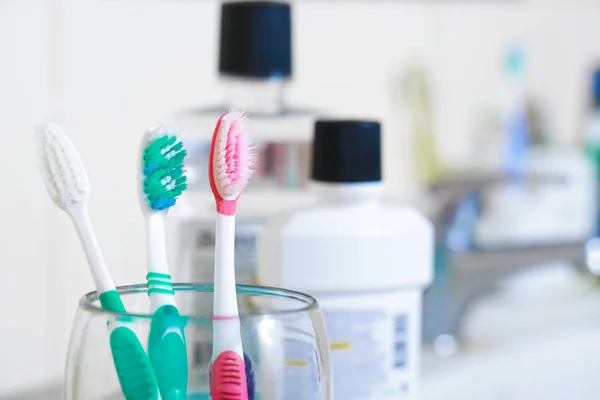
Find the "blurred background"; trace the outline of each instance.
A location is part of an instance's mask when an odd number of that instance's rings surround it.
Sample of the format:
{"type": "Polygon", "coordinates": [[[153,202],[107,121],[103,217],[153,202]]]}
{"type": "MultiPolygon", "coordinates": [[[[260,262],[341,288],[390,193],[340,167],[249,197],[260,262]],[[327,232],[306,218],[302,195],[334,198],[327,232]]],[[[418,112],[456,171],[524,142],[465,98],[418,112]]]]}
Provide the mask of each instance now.
{"type": "MultiPolygon", "coordinates": [[[[422,397],[436,399],[600,399],[600,385],[594,375],[600,366],[600,287],[587,269],[598,214],[596,195],[600,117],[595,117],[600,90],[594,74],[600,60],[600,2],[595,0],[529,0],[513,1],[293,0],[293,76],[287,95],[295,103],[338,116],[381,120],[384,132],[384,175],[389,200],[418,207],[435,221],[437,240],[436,282],[430,287],[425,306],[425,347],[422,365],[422,397]]],[[[176,111],[212,104],[219,99],[218,56],[219,2],[207,0],[0,0],[0,127],[6,146],[1,158],[5,194],[0,201],[4,214],[1,245],[6,283],[0,295],[3,315],[0,334],[0,398],[27,398],[24,393],[56,386],[62,379],[69,334],[79,297],[94,286],[71,223],[48,199],[34,165],[32,132],[35,126],[51,118],[69,134],[84,159],[92,184],[91,217],[117,285],[135,283],[145,277],[143,224],[136,195],[134,154],[141,132],[176,111]]]]}

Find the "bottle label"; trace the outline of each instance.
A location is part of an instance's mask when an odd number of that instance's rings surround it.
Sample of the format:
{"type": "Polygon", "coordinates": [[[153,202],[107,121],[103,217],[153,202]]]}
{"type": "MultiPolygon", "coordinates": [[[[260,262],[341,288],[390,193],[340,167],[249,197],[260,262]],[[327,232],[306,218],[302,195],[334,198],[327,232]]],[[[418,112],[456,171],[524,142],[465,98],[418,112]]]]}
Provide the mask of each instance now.
{"type": "Polygon", "coordinates": [[[323,313],[330,343],[335,400],[384,400],[412,399],[416,398],[417,357],[420,349],[419,316],[418,312],[420,305],[419,295],[413,296],[403,291],[395,295],[390,293],[370,296],[319,299],[323,313]]]}
{"type": "MultiPolygon", "coordinates": [[[[201,283],[212,283],[214,279],[214,263],[215,223],[214,219],[186,221],[180,225],[179,238],[179,246],[177,252],[177,266],[175,274],[175,281],[201,283]]],[[[236,221],[235,250],[236,284],[253,284],[255,277],[257,251],[256,244],[258,231],[262,225],[262,219],[246,219],[238,217],[236,221]]],[[[207,366],[212,356],[212,331],[208,326],[206,330],[199,329],[191,333],[187,340],[192,346],[193,364],[199,368],[203,368],[207,366]]],[[[212,302],[197,302],[184,305],[193,315],[212,315],[212,302]]],[[[240,314],[247,311],[248,304],[240,304],[240,314]]]]}
{"type": "MultiPolygon", "coordinates": [[[[176,276],[178,280],[201,283],[212,283],[214,279],[214,256],[215,234],[215,219],[206,220],[194,220],[181,224],[180,235],[176,276]]],[[[246,219],[238,217],[236,221],[235,244],[235,255],[236,283],[241,284],[254,284],[257,258],[257,250],[256,245],[258,232],[263,223],[263,219],[246,219]]]]}

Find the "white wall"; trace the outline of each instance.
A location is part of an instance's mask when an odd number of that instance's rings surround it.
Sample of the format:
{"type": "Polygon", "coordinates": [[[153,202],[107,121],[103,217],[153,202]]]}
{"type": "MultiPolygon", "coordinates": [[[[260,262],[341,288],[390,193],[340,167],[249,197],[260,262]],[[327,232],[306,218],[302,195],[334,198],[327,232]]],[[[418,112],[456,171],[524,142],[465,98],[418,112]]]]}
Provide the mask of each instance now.
{"type": "MultiPolygon", "coordinates": [[[[185,106],[206,103],[218,97],[215,66],[218,5],[213,1],[0,0],[0,105],[0,123],[6,148],[0,160],[3,165],[6,195],[0,200],[5,212],[2,247],[9,278],[0,298],[4,313],[0,345],[0,394],[61,377],[69,330],[79,295],[93,288],[76,236],[66,216],[50,203],[32,165],[31,126],[50,116],[68,131],[85,160],[94,190],[89,212],[118,285],[143,281],[143,235],[135,188],[135,158],[139,133],[171,110],[185,106]]],[[[382,118],[386,124],[386,171],[392,190],[401,195],[411,189],[410,159],[401,111],[390,102],[391,78],[405,64],[421,59],[426,62],[435,85],[435,114],[439,137],[447,160],[459,163],[465,152],[464,138],[478,105],[498,98],[502,48],[513,38],[521,38],[530,52],[530,87],[552,112],[553,134],[559,143],[574,141],[583,107],[588,64],[600,55],[600,2],[547,0],[477,2],[341,1],[299,1],[295,10],[296,80],[290,93],[300,103],[311,104],[349,115],[382,118]]]]}
{"type": "Polygon", "coordinates": [[[47,378],[45,371],[50,364],[47,358],[47,348],[51,343],[45,332],[52,318],[48,298],[47,282],[53,272],[48,269],[48,249],[46,230],[46,203],[42,197],[43,188],[31,164],[35,161],[32,152],[31,129],[36,120],[48,114],[49,98],[49,81],[46,66],[48,62],[47,45],[44,34],[48,28],[46,10],[43,4],[37,5],[34,1],[0,2],[0,134],[3,142],[0,166],[2,172],[3,192],[0,202],[3,218],[0,231],[0,245],[4,283],[0,296],[0,308],[2,312],[0,323],[0,389],[24,387],[47,378]],[[32,25],[37,34],[31,35],[32,25]]]}

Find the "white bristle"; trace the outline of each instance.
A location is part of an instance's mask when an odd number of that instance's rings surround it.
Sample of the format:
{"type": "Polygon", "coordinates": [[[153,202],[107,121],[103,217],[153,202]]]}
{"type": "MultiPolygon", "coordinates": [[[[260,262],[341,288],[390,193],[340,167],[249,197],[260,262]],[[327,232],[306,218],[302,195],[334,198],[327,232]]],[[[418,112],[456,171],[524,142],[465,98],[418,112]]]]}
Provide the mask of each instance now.
{"type": "Polygon", "coordinates": [[[213,169],[215,185],[220,196],[224,198],[229,198],[236,197],[247,185],[252,175],[255,161],[255,152],[251,142],[250,133],[246,114],[240,111],[229,111],[222,119],[215,141],[213,163],[213,169]],[[235,179],[227,172],[235,169],[235,179]],[[234,129],[231,128],[235,125],[234,129]]]}
{"type": "MultiPolygon", "coordinates": [[[[174,118],[169,117],[156,126],[147,130],[145,133],[145,142],[149,143],[158,138],[164,135],[174,136],[178,136],[179,129],[176,124],[174,118]]],[[[164,154],[166,150],[161,150],[162,154],[164,154]]]]}
{"type": "Polygon", "coordinates": [[[38,167],[43,178],[44,183],[51,198],[60,208],[64,209],[72,205],[85,201],[89,196],[90,187],[87,175],[82,162],[77,152],[65,133],[57,125],[50,123],[46,123],[39,128],[36,133],[38,167]]]}

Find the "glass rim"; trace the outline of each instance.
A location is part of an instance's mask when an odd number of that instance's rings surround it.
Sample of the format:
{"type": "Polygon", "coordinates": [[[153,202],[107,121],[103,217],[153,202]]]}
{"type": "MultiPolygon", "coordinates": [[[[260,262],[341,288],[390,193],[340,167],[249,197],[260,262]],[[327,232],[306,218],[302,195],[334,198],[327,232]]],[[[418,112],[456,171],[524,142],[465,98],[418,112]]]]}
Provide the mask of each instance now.
{"type": "MultiPolygon", "coordinates": [[[[301,302],[301,306],[288,309],[265,312],[248,312],[240,313],[239,318],[241,320],[273,318],[303,313],[308,313],[318,309],[318,302],[314,297],[305,293],[287,289],[275,287],[256,285],[238,285],[236,285],[236,294],[245,294],[276,298],[285,298],[301,302]]],[[[117,317],[127,317],[137,319],[152,319],[153,314],[149,313],[133,312],[119,312],[105,309],[95,303],[99,303],[99,292],[96,290],[87,293],[80,298],[79,303],[79,307],[88,312],[98,315],[103,315],[117,317]]],[[[184,291],[211,293],[215,290],[213,283],[173,283],[173,292],[186,292],[184,291]]],[[[147,294],[148,289],[146,284],[132,284],[119,286],[115,288],[119,295],[124,295],[144,293],[147,294]]],[[[188,315],[182,314],[182,316],[192,321],[212,321],[212,315],[188,315]]]]}

